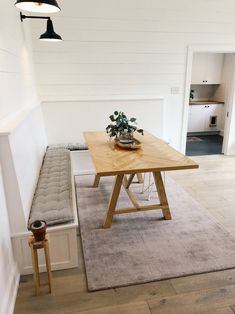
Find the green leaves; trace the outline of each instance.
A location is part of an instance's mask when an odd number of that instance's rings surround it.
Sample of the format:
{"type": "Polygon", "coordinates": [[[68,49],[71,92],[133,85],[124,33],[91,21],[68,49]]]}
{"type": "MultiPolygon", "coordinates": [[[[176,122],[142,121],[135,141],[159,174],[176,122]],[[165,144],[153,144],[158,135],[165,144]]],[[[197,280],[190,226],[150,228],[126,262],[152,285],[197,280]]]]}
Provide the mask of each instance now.
{"type": "Polygon", "coordinates": [[[115,112],[111,115],[109,117],[112,123],[110,124],[106,127],[106,131],[109,135],[110,137],[119,136],[133,136],[133,133],[136,131],[142,134],[143,136],[143,129],[138,129],[136,125],[137,124],[136,120],[137,119],[133,117],[129,119],[128,119],[124,112],[113,111],[115,112]],[[135,125],[132,124],[134,123],[135,125]]]}
{"type": "Polygon", "coordinates": [[[194,93],[195,91],[191,89],[190,92],[190,99],[194,99],[194,93]]]}

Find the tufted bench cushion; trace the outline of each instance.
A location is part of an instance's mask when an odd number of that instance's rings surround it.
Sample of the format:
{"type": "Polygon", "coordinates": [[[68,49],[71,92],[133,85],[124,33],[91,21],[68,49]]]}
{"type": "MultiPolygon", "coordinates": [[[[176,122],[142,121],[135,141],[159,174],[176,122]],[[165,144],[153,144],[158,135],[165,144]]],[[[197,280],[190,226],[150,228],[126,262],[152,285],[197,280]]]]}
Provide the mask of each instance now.
{"type": "Polygon", "coordinates": [[[77,150],[87,150],[88,148],[86,144],[84,143],[68,143],[64,144],[56,144],[50,145],[48,146],[48,150],[54,149],[58,149],[65,148],[72,151],[77,150]]]}
{"type": "Polygon", "coordinates": [[[33,199],[29,220],[28,224],[30,225],[34,220],[45,220],[49,226],[57,224],[66,223],[74,221],[72,205],[71,164],[70,159],[70,150],[63,148],[59,148],[55,149],[51,149],[46,151],[40,173],[35,193],[33,199]]]}

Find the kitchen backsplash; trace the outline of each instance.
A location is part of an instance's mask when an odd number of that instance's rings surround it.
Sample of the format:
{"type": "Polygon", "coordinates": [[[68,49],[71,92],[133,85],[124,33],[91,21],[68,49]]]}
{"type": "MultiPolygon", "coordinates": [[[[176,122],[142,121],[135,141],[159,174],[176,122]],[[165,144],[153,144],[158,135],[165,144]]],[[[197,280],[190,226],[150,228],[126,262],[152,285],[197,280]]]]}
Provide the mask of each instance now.
{"type": "Polygon", "coordinates": [[[215,97],[216,92],[219,86],[220,85],[191,85],[191,90],[194,90],[194,100],[216,100],[215,97]]]}

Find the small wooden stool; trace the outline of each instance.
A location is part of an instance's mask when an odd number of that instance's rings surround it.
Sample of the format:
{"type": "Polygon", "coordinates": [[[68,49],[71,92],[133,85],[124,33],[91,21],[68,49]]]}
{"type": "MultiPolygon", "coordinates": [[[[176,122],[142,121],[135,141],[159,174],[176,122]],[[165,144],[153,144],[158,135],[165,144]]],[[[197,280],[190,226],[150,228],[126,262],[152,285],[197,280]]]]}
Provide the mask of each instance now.
{"type": "Polygon", "coordinates": [[[28,241],[31,251],[32,258],[32,262],[34,277],[35,286],[36,294],[37,296],[40,292],[40,277],[39,273],[38,256],[37,250],[43,248],[44,250],[46,265],[48,281],[49,291],[51,294],[51,285],[52,281],[51,270],[50,258],[49,249],[49,243],[47,237],[45,237],[45,240],[37,242],[33,236],[30,236],[29,241],[28,241]]]}

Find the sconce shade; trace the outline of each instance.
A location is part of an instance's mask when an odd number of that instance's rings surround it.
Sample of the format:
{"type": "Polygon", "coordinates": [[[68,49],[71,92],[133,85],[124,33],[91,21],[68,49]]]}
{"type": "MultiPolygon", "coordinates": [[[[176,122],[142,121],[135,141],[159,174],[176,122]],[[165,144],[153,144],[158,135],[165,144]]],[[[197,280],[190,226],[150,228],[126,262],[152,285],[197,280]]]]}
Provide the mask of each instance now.
{"type": "Polygon", "coordinates": [[[21,10],[28,11],[28,12],[47,13],[55,13],[60,11],[61,10],[56,0],[40,0],[36,1],[28,0],[17,0],[15,4],[15,6],[21,10]]]}
{"type": "Polygon", "coordinates": [[[39,39],[41,40],[48,41],[62,41],[62,39],[60,35],[56,34],[54,30],[52,21],[49,18],[47,21],[47,28],[46,32],[41,35],[39,39]]]}

